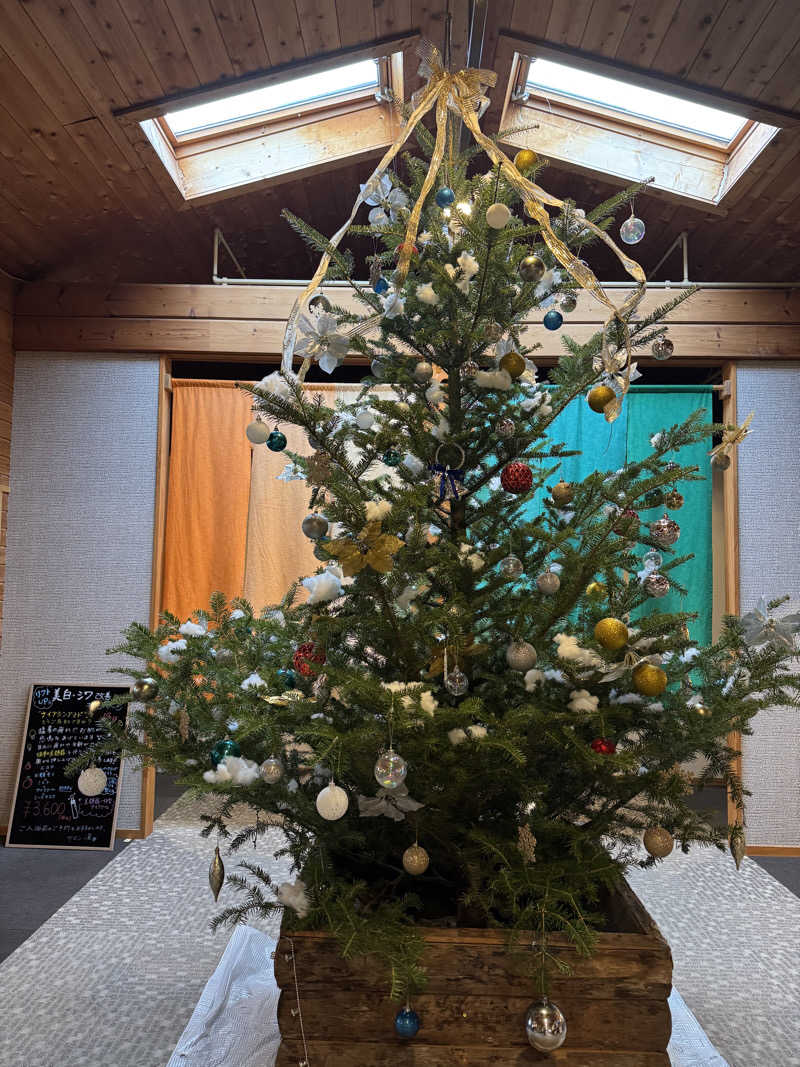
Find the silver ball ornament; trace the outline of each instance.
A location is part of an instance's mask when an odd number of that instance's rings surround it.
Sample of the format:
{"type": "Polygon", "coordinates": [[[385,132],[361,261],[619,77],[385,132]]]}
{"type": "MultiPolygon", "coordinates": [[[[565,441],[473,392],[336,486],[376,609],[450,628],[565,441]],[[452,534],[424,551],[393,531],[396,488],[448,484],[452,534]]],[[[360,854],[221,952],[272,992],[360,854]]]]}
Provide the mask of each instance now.
{"type": "Polygon", "coordinates": [[[538,255],[530,255],[523,258],[520,263],[518,268],[520,276],[525,283],[538,283],[544,275],[546,267],[543,261],[538,255]]]}
{"type": "Polygon", "coordinates": [[[469,683],[467,676],[458,666],[447,673],[444,679],[444,685],[448,692],[454,696],[463,696],[468,691],[469,683]]]}
{"type": "Polygon", "coordinates": [[[271,433],[267,425],[258,418],[246,427],[246,435],[249,441],[253,444],[264,444],[271,433]]]}
{"type": "Polygon", "coordinates": [[[346,791],[332,781],[326,787],[321,790],[316,799],[316,807],[319,814],[328,821],[335,821],[343,817],[349,807],[349,801],[346,791]]]}
{"type": "Polygon", "coordinates": [[[311,513],[304,518],[301,524],[301,529],[305,536],[312,540],[317,540],[325,536],[328,530],[329,526],[328,520],[323,516],[317,513],[311,513]]]}
{"type": "Polygon", "coordinates": [[[520,672],[525,672],[535,666],[538,658],[535,648],[529,643],[525,641],[512,641],[506,649],[506,660],[511,669],[520,672]]]}
{"type": "Polygon", "coordinates": [[[409,847],[403,854],[402,861],[404,869],[410,874],[416,876],[423,874],[427,869],[429,865],[430,859],[426,850],[417,844],[409,847]]]}
{"type": "Polygon", "coordinates": [[[505,227],[511,219],[511,212],[507,205],[497,202],[490,205],[486,211],[486,221],[488,226],[493,229],[499,230],[505,227]]]}
{"type": "Polygon", "coordinates": [[[269,784],[275,784],[283,777],[284,771],[284,766],[281,760],[275,756],[271,756],[264,760],[259,767],[259,772],[261,779],[269,784]]]}
{"type": "Polygon", "coordinates": [[[512,553],[501,560],[499,564],[500,570],[506,577],[513,578],[518,578],[524,573],[524,566],[521,560],[512,553]]]}
{"type": "Polygon", "coordinates": [[[666,547],[675,543],[678,539],[680,535],[680,529],[679,524],[669,517],[665,516],[660,519],[650,524],[649,529],[651,538],[662,546],[666,547]]]}
{"type": "Polygon", "coordinates": [[[567,1033],[567,1025],[565,1017],[557,1005],[549,1001],[546,996],[530,1004],[525,1015],[525,1022],[526,1034],[530,1045],[539,1051],[550,1052],[557,1050],[564,1043],[567,1033]]]}
{"type": "Polygon", "coordinates": [[[371,361],[370,368],[372,375],[376,378],[381,379],[385,377],[388,369],[385,363],[379,359],[376,358],[371,361]]]}
{"type": "Polygon", "coordinates": [[[408,768],[405,760],[391,748],[380,755],[374,766],[374,775],[376,780],[383,788],[394,789],[403,783],[406,777],[408,768]]]}
{"type": "Polygon", "coordinates": [[[424,384],[430,381],[433,375],[433,367],[431,363],[427,361],[419,361],[415,366],[413,372],[414,379],[420,384],[424,384]]]}
{"type": "Polygon", "coordinates": [[[724,471],[728,470],[731,465],[731,458],[728,454],[722,453],[717,453],[712,459],[712,465],[719,470],[724,471]]]}
{"type": "Polygon", "coordinates": [[[368,408],[363,408],[358,411],[355,417],[355,422],[359,429],[366,430],[371,428],[375,421],[374,413],[368,408]]]}
{"type": "Polygon", "coordinates": [[[560,577],[553,571],[546,571],[538,576],[536,582],[538,590],[546,595],[555,595],[558,591],[560,587],[560,577]]]}
{"type": "Polygon", "coordinates": [[[656,598],[660,598],[666,595],[670,589],[670,583],[666,576],[652,572],[645,580],[643,584],[645,590],[649,596],[656,598]]]}
{"type": "Polygon", "coordinates": [[[131,693],[132,699],[139,701],[151,701],[158,695],[158,682],[150,676],[135,680],[131,688],[131,693]]]}
{"type": "Polygon", "coordinates": [[[674,354],[674,344],[668,337],[660,337],[655,340],[651,347],[652,354],[655,359],[661,361],[666,361],[674,354]]]}
{"type": "Polygon", "coordinates": [[[570,313],[576,310],[577,304],[577,298],[573,292],[563,293],[559,301],[559,306],[563,313],[570,313]]]}

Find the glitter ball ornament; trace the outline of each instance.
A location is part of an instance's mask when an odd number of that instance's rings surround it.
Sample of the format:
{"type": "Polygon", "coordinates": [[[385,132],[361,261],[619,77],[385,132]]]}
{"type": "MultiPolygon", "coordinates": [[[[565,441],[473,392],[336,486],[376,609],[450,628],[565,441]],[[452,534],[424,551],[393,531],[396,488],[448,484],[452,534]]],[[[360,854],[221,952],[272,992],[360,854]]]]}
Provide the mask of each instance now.
{"type": "Polygon", "coordinates": [[[553,571],[546,571],[538,576],[536,582],[538,590],[546,595],[555,595],[558,591],[560,587],[560,577],[553,571]]]}
{"type": "Polygon", "coordinates": [[[456,666],[444,676],[444,685],[448,692],[454,696],[462,696],[468,691],[469,683],[467,676],[460,668],[456,666]]]}
{"type": "Polygon", "coordinates": [[[446,208],[452,205],[455,201],[455,194],[451,187],[443,186],[438,189],[435,195],[436,204],[441,208],[446,208]]]}
{"type": "Polygon", "coordinates": [[[696,704],[690,705],[695,714],[702,718],[706,718],[711,717],[712,711],[700,703],[696,704]]]}
{"type": "Polygon", "coordinates": [[[155,679],[151,677],[145,677],[134,682],[131,688],[131,698],[138,701],[151,701],[158,695],[158,685],[155,679]]]}
{"type": "Polygon", "coordinates": [[[491,343],[497,342],[502,336],[504,332],[503,328],[498,322],[491,322],[486,325],[483,332],[486,340],[491,343]]]}
{"type": "Polygon", "coordinates": [[[233,740],[229,739],[221,739],[214,744],[210,752],[210,759],[213,767],[216,768],[227,756],[238,757],[242,754],[239,744],[233,740]]]}
{"type": "Polygon", "coordinates": [[[225,870],[223,861],[220,853],[219,846],[216,846],[214,855],[210,865],[208,875],[209,883],[215,903],[218,900],[219,894],[224,882],[225,876],[225,870]]]}
{"type": "Polygon", "coordinates": [[[286,449],[287,443],[287,437],[280,431],[275,428],[269,435],[266,441],[267,448],[273,452],[280,452],[286,449]]]}
{"type": "Polygon", "coordinates": [[[618,651],[627,644],[629,636],[628,627],[620,620],[612,617],[608,617],[598,621],[594,628],[594,636],[600,645],[610,651],[618,651]]]}
{"type": "Polygon", "coordinates": [[[511,669],[520,672],[525,672],[535,666],[538,658],[536,650],[529,642],[523,641],[512,641],[506,649],[506,660],[511,669]]]}
{"type": "Polygon", "coordinates": [[[512,350],[503,355],[499,362],[499,367],[510,375],[512,379],[517,379],[522,375],[526,367],[525,359],[518,353],[512,350]]]}
{"type": "Polygon", "coordinates": [[[656,858],[664,858],[670,854],[674,848],[674,839],[671,833],[663,827],[657,826],[650,827],[644,832],[643,839],[643,843],[645,848],[650,855],[656,858]]]}
{"type": "Polygon", "coordinates": [[[605,737],[595,738],[591,743],[591,748],[597,753],[605,755],[613,755],[616,751],[616,744],[612,739],[605,737]]]}
{"type": "Polygon", "coordinates": [[[495,431],[499,437],[506,439],[513,437],[516,429],[514,421],[510,418],[500,418],[495,425],[495,431]]]}
{"type": "Polygon", "coordinates": [[[648,595],[655,598],[660,598],[666,595],[670,589],[670,584],[668,579],[664,576],[658,573],[654,573],[649,575],[644,581],[643,586],[648,595]]]}
{"type": "Polygon", "coordinates": [[[419,1015],[407,1005],[406,1007],[398,1011],[395,1017],[395,1029],[398,1036],[404,1039],[410,1039],[416,1036],[421,1026],[421,1021],[419,1015]]]}
{"type": "Polygon", "coordinates": [[[649,697],[656,697],[663,692],[667,684],[667,675],[661,668],[648,662],[641,662],[633,669],[632,678],[635,689],[642,695],[649,697]]]}
{"type": "Polygon", "coordinates": [[[572,292],[562,294],[559,301],[559,306],[562,312],[569,314],[575,310],[577,306],[577,297],[572,292]]]}
{"type": "Polygon", "coordinates": [[[505,204],[497,202],[490,205],[486,211],[486,221],[488,226],[493,229],[499,230],[505,227],[511,218],[511,211],[505,204]]]}
{"type": "Polygon", "coordinates": [[[461,376],[470,379],[474,378],[480,369],[478,363],[471,359],[465,361],[461,366],[461,376]]]}
{"type": "Polygon", "coordinates": [[[712,459],[712,466],[716,467],[718,470],[725,471],[729,469],[731,465],[731,457],[724,453],[717,453],[712,459]]]}
{"type": "Polygon", "coordinates": [[[526,492],[531,489],[533,478],[532,471],[528,465],[520,461],[512,461],[502,469],[500,477],[502,487],[508,492],[518,494],[526,492]]]}
{"type": "Polygon", "coordinates": [[[302,520],[301,529],[305,536],[312,540],[317,540],[326,535],[329,527],[328,519],[318,513],[311,513],[302,520]]]}
{"type": "Polygon", "coordinates": [[[543,996],[540,1000],[535,1001],[528,1006],[525,1015],[525,1023],[526,1035],[530,1045],[539,1051],[546,1053],[554,1051],[561,1047],[566,1039],[567,1031],[567,1023],[564,1015],[557,1005],[551,1002],[548,998],[543,996]]]}
{"type": "Polygon", "coordinates": [[[326,787],[321,790],[316,799],[316,807],[319,814],[327,821],[335,821],[343,817],[349,807],[349,801],[346,791],[332,781],[326,787]]]}
{"type": "Polygon", "coordinates": [[[419,361],[414,368],[413,372],[413,376],[416,381],[421,384],[425,384],[431,380],[433,375],[433,367],[431,363],[427,361],[419,361]]]}
{"type": "Polygon", "coordinates": [[[375,417],[372,411],[368,407],[360,410],[356,413],[355,422],[359,429],[366,430],[371,428],[375,421],[375,417]]]}
{"type": "Polygon", "coordinates": [[[107,777],[105,773],[101,768],[95,766],[91,766],[81,771],[77,781],[77,786],[78,790],[82,795],[89,796],[96,796],[103,793],[107,784],[107,777]]]}
{"type": "Polygon", "coordinates": [[[562,480],[551,488],[551,496],[555,505],[560,508],[566,507],[572,500],[574,496],[574,486],[562,480]]]}
{"type": "Polygon", "coordinates": [[[404,759],[392,749],[388,749],[380,755],[374,766],[374,777],[383,788],[390,789],[395,789],[403,783],[407,774],[407,765],[404,759]]]}
{"type": "Polygon", "coordinates": [[[596,581],[593,581],[586,586],[585,595],[592,601],[597,602],[605,598],[606,594],[606,587],[604,583],[596,581]]]}
{"type": "Polygon", "coordinates": [[[305,642],[298,646],[293,656],[293,666],[303,677],[308,677],[316,673],[315,665],[320,665],[326,663],[326,654],[323,648],[317,645],[313,641],[305,642]]]}
{"type": "Polygon", "coordinates": [[[603,385],[599,385],[592,388],[587,396],[587,401],[590,408],[595,412],[602,413],[604,409],[616,396],[614,390],[607,386],[603,385]]]}
{"type": "Polygon", "coordinates": [[[677,522],[669,517],[665,516],[649,525],[650,537],[659,544],[666,547],[675,543],[678,539],[680,535],[680,528],[677,522]]]}
{"type": "Polygon", "coordinates": [[[676,490],[672,490],[666,495],[664,503],[669,510],[677,510],[683,507],[685,501],[683,495],[676,490]]]}
{"type": "Polygon", "coordinates": [[[554,309],[550,309],[545,315],[543,319],[543,324],[546,329],[550,331],[558,330],[563,325],[563,315],[558,311],[554,309]]]}
{"type": "Polygon", "coordinates": [[[646,230],[645,223],[640,219],[632,215],[622,223],[619,231],[621,240],[628,245],[638,244],[643,238],[646,230]]]}
{"type": "Polygon", "coordinates": [[[638,532],[640,521],[638,513],[634,510],[628,508],[621,511],[615,516],[615,524],[612,531],[619,536],[629,537],[633,536],[638,532]]]}
{"type": "Polygon", "coordinates": [[[385,277],[379,276],[373,284],[373,290],[379,295],[385,294],[389,289],[389,283],[385,277]]]}
{"type": "Polygon", "coordinates": [[[414,844],[405,851],[402,858],[403,867],[409,874],[417,876],[423,874],[427,869],[429,865],[430,859],[426,850],[417,844],[414,844]]]}
{"type": "Polygon", "coordinates": [[[655,359],[661,361],[666,361],[674,354],[674,343],[668,338],[664,337],[660,337],[653,342],[651,349],[652,354],[655,359]]]}
{"type": "Polygon", "coordinates": [[[521,149],[514,155],[514,165],[521,174],[525,174],[532,170],[536,165],[538,158],[536,153],[529,149],[521,149]]]}
{"type": "Polygon", "coordinates": [[[249,441],[254,444],[262,444],[266,442],[270,434],[269,430],[265,423],[258,418],[246,427],[246,435],[249,441]]]}
{"type": "Polygon", "coordinates": [[[284,766],[281,760],[275,756],[271,756],[264,760],[259,767],[259,772],[261,779],[269,784],[275,784],[283,777],[284,771],[284,766]]]}
{"type": "Polygon", "coordinates": [[[402,455],[396,448],[389,448],[384,453],[382,457],[383,463],[391,467],[397,467],[400,463],[402,459],[402,455]]]}
{"type": "Polygon", "coordinates": [[[524,571],[524,566],[521,560],[513,554],[511,554],[501,560],[499,564],[500,570],[506,577],[515,578],[521,576],[524,571]]]}
{"type": "Polygon", "coordinates": [[[526,283],[538,283],[541,279],[545,272],[545,265],[542,259],[536,255],[528,255],[521,260],[518,268],[521,279],[526,283]]]}

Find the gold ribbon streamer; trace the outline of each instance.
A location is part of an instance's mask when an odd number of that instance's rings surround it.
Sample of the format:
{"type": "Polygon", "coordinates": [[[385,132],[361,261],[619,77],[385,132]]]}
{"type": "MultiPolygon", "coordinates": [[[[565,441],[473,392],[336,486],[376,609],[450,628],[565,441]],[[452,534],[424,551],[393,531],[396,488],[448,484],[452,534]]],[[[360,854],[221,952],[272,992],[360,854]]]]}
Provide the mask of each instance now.
{"type": "MultiPolygon", "coordinates": [[[[615,319],[621,324],[627,357],[623,371],[622,394],[604,408],[605,419],[611,423],[619,416],[623,397],[629,386],[631,349],[627,319],[644,295],[646,277],[640,265],[625,254],[607,233],[588,219],[581,219],[581,225],[590,230],[613,251],[637,286],[619,308],[605,292],[593,272],[576,257],[552,229],[547,206],[563,210],[565,203],[523,176],[509,158],[480,130],[479,117],[485,97],[482,89],[496,85],[497,77],[493,71],[471,68],[452,73],[444,69],[438,49],[424,41],[420,49],[424,73],[428,73],[428,84],[413,97],[414,109],[394,143],[389,148],[364,186],[367,195],[394,159],[422,117],[436,104],[436,139],[429,168],[419,195],[410,213],[394,276],[395,287],[399,288],[407,277],[424,203],[434,184],[444,158],[448,107],[455,110],[480,146],[521,198],[528,213],[539,225],[545,242],[556,259],[581,287],[592,293],[610,312],[604,324],[601,358],[606,371],[620,373],[608,348],[608,329],[615,319]]],[[[325,252],[313,277],[292,309],[284,334],[282,371],[291,372],[298,318],[311,296],[325,276],[331,259],[330,251],[325,252]]],[[[348,219],[329,241],[334,250],[347,232],[365,198],[363,190],[358,196],[348,219]]],[[[380,316],[372,316],[349,332],[363,333],[379,320],[380,316]]],[[[308,369],[305,360],[301,376],[308,369]]]]}
{"type": "Polygon", "coordinates": [[[733,426],[727,427],[723,434],[722,439],[720,444],[711,450],[709,454],[712,459],[718,455],[728,455],[751,433],[750,424],[754,416],[754,412],[751,412],[747,417],[741,427],[733,426]]]}

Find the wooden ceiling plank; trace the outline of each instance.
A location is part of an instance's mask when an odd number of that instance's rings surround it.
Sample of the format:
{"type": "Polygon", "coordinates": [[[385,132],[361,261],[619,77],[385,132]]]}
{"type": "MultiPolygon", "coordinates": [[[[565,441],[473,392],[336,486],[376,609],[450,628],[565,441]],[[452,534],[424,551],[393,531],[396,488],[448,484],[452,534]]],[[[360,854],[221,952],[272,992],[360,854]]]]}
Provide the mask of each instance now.
{"type": "Polygon", "coordinates": [[[149,99],[161,94],[164,90],[149,62],[148,58],[117,0],[72,0],[72,4],[87,32],[103,57],[129,101],[134,102],[149,99]]]}
{"type": "Polygon", "coordinates": [[[209,0],[166,0],[167,6],[199,80],[200,84],[211,84],[234,76],[233,67],[209,0]]]}
{"type": "Polygon", "coordinates": [[[266,69],[270,64],[269,55],[253,0],[211,0],[211,6],[229,57],[235,76],[266,69]]]}
{"type": "Polygon", "coordinates": [[[745,52],[728,76],[723,86],[724,90],[754,99],[759,98],[769,87],[772,77],[792,50],[800,41],[800,5],[793,5],[794,10],[787,13],[784,5],[780,3],[762,23],[745,52]]]}
{"type": "Polygon", "coordinates": [[[570,3],[563,0],[556,0],[552,7],[545,36],[548,41],[559,44],[578,47],[587,21],[591,11],[593,0],[574,0],[570,3]]]}
{"type": "Polygon", "coordinates": [[[377,38],[381,36],[376,27],[374,6],[366,0],[335,0],[335,7],[337,19],[338,35],[342,47],[348,47],[363,43],[366,39],[377,38]]]}
{"type": "Polygon", "coordinates": [[[654,5],[652,0],[635,0],[631,16],[616,53],[616,58],[624,62],[638,65],[643,68],[649,68],[682,0],[666,0],[654,5]]]}
{"type": "Polygon", "coordinates": [[[373,0],[373,4],[376,32],[379,37],[407,31],[415,27],[412,18],[412,0],[373,0]]]}
{"type": "Polygon", "coordinates": [[[795,107],[800,99],[800,81],[797,75],[800,64],[800,41],[794,45],[791,51],[772,76],[768,84],[760,95],[759,100],[767,104],[774,104],[778,106],[791,108],[795,107]]]}
{"type": "MultiPolygon", "coordinates": [[[[547,32],[548,23],[554,4],[554,0],[544,0],[532,3],[528,0],[514,0],[514,4],[510,24],[511,28],[516,32],[521,33],[534,37],[544,37],[547,32]]],[[[555,0],[558,5],[561,0],[555,0]]]]}
{"type": "Polygon", "coordinates": [[[581,48],[590,52],[614,58],[631,18],[634,6],[631,0],[595,0],[590,13],[580,44],[581,48]]]}
{"type": "MultiPolygon", "coordinates": [[[[494,70],[494,64],[499,42],[500,32],[510,26],[514,7],[514,0],[491,0],[488,9],[484,37],[482,66],[494,70]]],[[[505,86],[498,75],[498,82],[494,94],[503,93],[505,86]]]]}
{"type": "Polygon", "coordinates": [[[705,85],[722,86],[730,74],[740,63],[754,36],[776,5],[776,0],[729,0],[706,40],[700,52],[688,72],[690,80],[705,85]]]}
{"type": "Polygon", "coordinates": [[[312,56],[334,51],[342,47],[340,40],[335,0],[294,0],[301,31],[307,55],[312,56]]]}
{"type": "Polygon", "coordinates": [[[727,0],[683,0],[677,9],[667,31],[651,64],[652,69],[679,77],[684,77],[701,51],[718,18],[727,0]]]}
{"type": "Polygon", "coordinates": [[[277,66],[306,58],[306,51],[295,6],[290,0],[254,0],[256,11],[270,58],[270,66],[277,66]]]}
{"type": "Polygon", "coordinates": [[[119,0],[130,25],[158,78],[164,93],[174,93],[197,87],[199,80],[184,44],[164,0],[119,0]]]}

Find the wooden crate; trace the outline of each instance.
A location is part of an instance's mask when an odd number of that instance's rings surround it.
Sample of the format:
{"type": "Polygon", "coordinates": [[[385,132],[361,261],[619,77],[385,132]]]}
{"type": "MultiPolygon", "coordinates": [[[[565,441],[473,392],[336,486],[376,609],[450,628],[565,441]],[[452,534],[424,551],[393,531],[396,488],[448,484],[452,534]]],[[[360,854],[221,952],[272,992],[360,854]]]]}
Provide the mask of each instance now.
{"type": "Polygon", "coordinates": [[[566,1044],[548,1056],[531,1049],[524,1033],[524,1013],[535,994],[528,981],[515,974],[507,956],[503,931],[476,929],[425,929],[428,987],[412,1001],[423,1022],[417,1038],[405,1042],[395,1036],[393,1021],[398,1006],[385,997],[386,973],[375,960],[342,961],[333,938],[324,932],[302,932],[282,936],[276,949],[275,974],[281,993],[278,1016],[283,1040],[275,1067],[295,1067],[303,1061],[292,955],[295,961],[310,1067],[495,1067],[550,1062],[566,1067],[668,1067],[667,1046],[672,1028],[668,1000],[671,987],[672,959],[668,945],[638,899],[626,885],[608,902],[609,932],[600,933],[592,958],[580,959],[564,937],[552,937],[550,946],[572,965],[573,974],[554,980],[549,995],[566,1014],[568,1029],[566,1044]]]}

